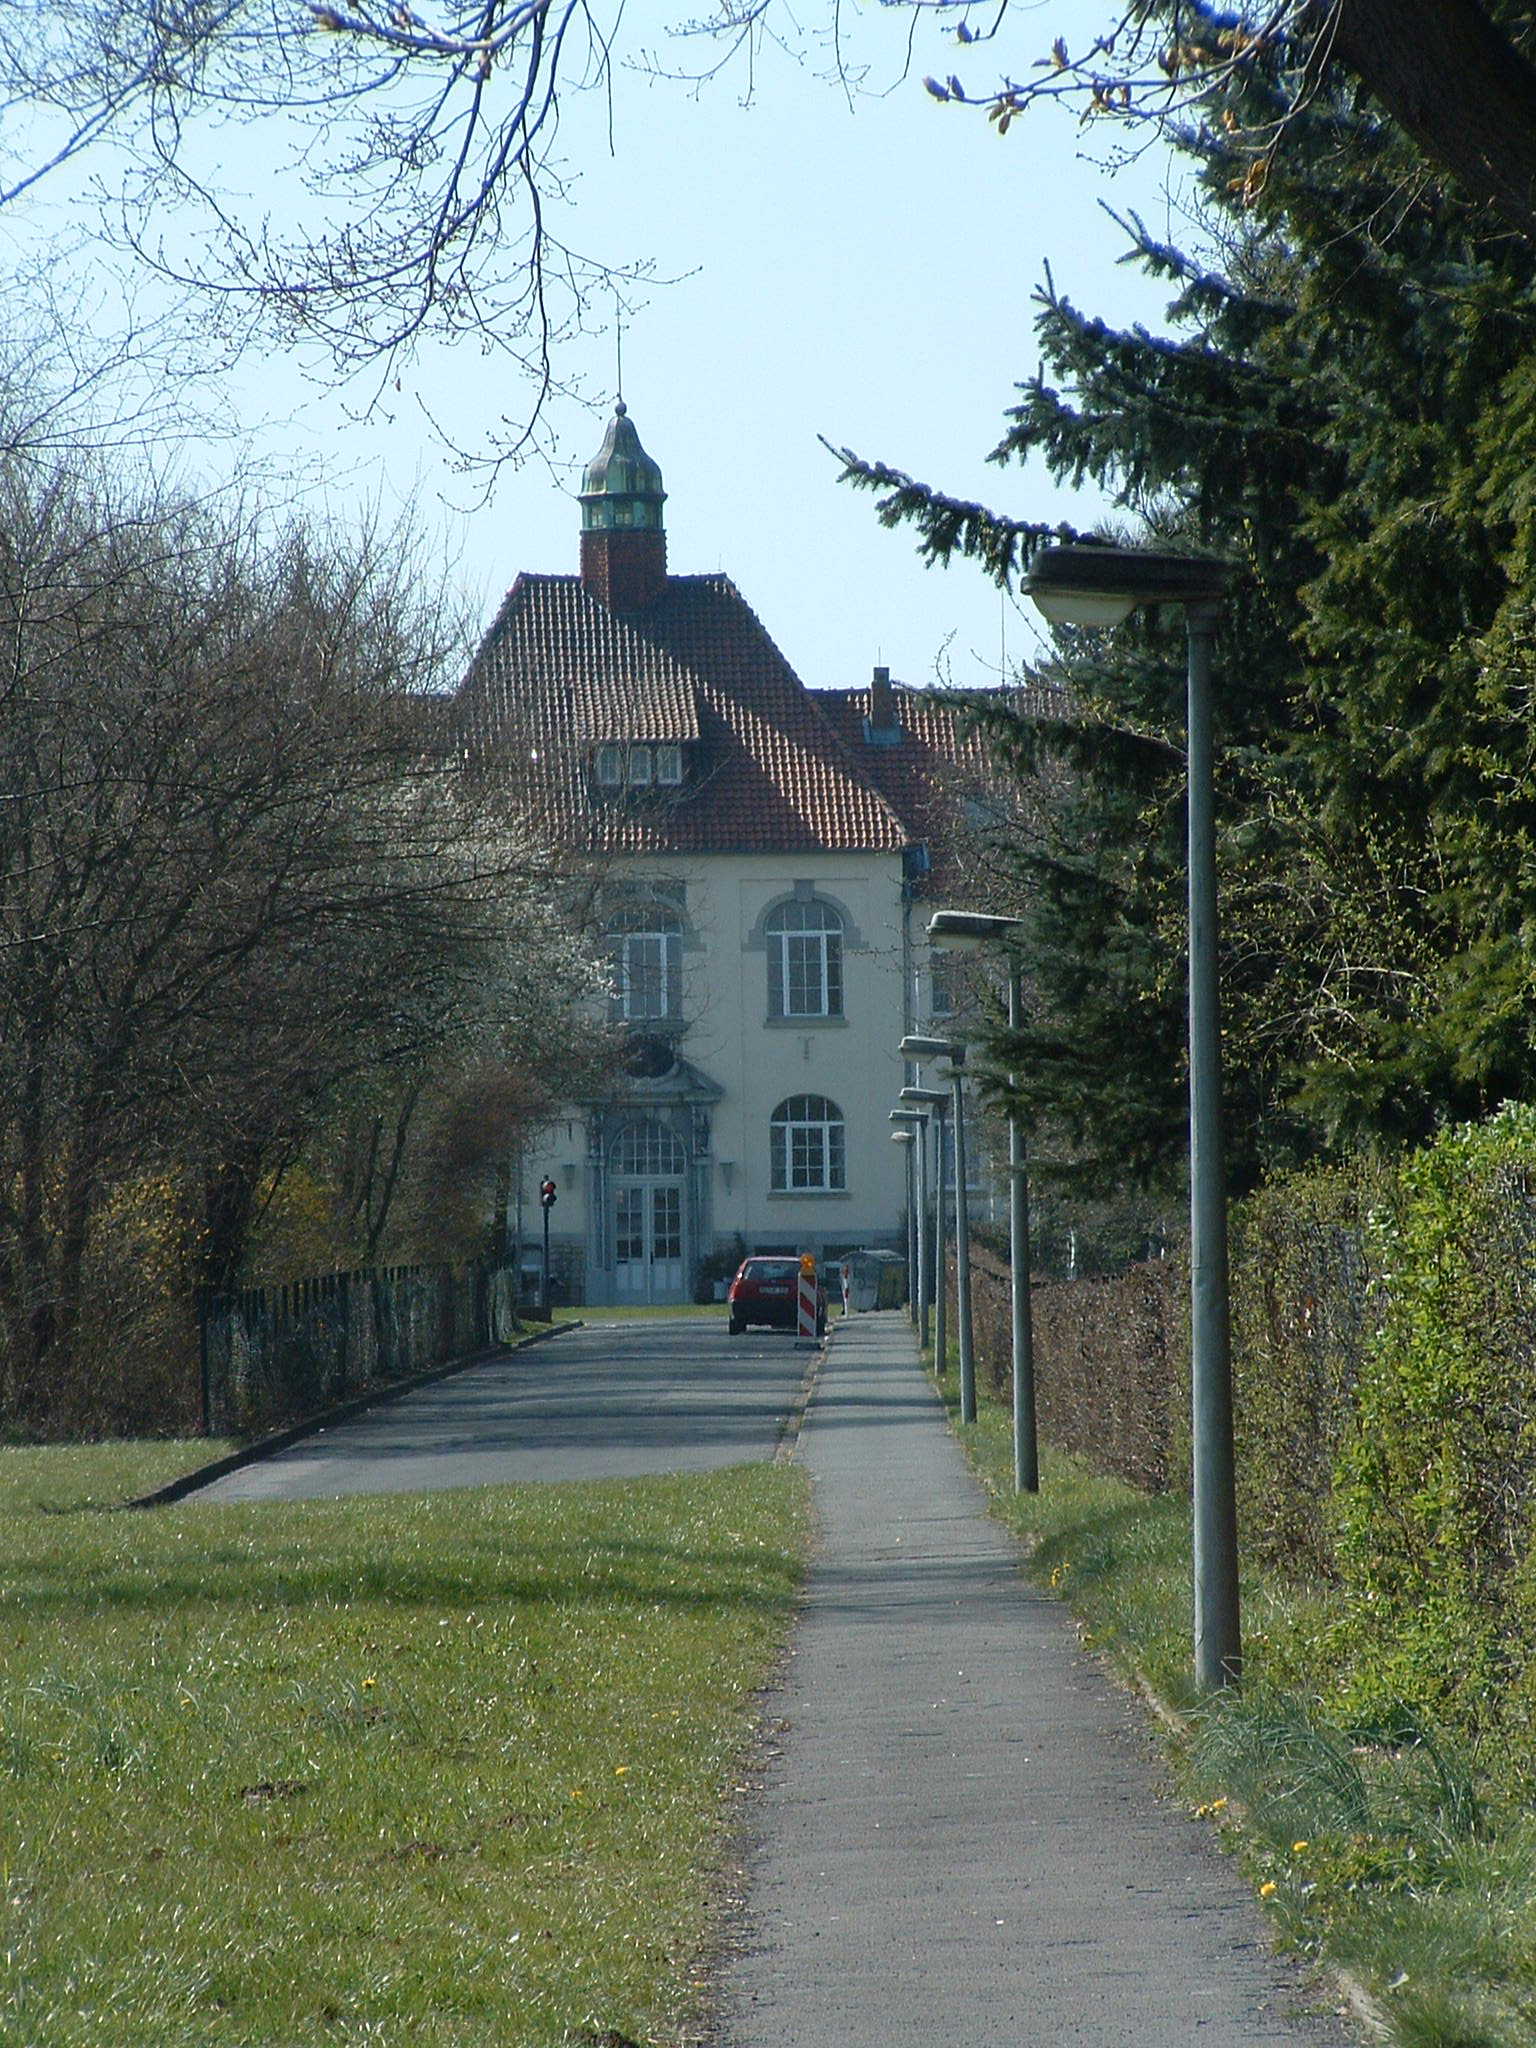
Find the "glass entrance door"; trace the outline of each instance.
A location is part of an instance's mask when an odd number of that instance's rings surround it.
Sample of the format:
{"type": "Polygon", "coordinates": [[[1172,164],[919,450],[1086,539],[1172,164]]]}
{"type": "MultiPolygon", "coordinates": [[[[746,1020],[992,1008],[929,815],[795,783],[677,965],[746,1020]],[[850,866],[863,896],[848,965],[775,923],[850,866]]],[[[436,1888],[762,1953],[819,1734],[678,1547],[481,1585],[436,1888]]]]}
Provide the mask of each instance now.
{"type": "Polygon", "coordinates": [[[614,1147],[614,1223],[615,1291],[620,1302],[669,1303],[687,1301],[683,1191],[684,1153],[679,1139],[662,1124],[647,1122],[628,1126],[618,1134],[614,1147]]]}

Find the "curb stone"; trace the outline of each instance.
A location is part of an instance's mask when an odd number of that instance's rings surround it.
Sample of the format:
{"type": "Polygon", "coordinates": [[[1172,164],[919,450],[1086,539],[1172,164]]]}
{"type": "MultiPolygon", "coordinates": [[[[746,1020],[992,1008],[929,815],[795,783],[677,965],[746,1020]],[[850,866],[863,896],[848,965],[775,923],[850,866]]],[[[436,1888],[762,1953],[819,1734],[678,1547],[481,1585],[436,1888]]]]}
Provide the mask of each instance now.
{"type": "Polygon", "coordinates": [[[830,1330],[809,1358],[802,1380],[787,1412],[773,1456],[774,1464],[788,1463],[795,1456],[806,1413],[813,1397],[832,1334],[830,1330]]]}
{"type": "Polygon", "coordinates": [[[479,1366],[511,1358],[519,1352],[586,1325],[579,1319],[531,1332],[510,1345],[490,1347],[351,1398],[254,1441],[188,1472],[152,1491],[122,1503],[123,1509],[145,1509],[170,1505],[221,1478],[377,1406],[386,1405],[414,1391],[479,1366]]]}

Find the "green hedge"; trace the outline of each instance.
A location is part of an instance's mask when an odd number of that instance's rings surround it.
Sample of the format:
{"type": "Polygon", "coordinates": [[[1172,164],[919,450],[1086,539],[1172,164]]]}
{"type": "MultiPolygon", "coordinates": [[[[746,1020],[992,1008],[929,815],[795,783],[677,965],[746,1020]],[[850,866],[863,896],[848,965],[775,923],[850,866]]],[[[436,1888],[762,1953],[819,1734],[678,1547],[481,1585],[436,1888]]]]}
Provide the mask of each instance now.
{"type": "Polygon", "coordinates": [[[1238,1206],[1232,1221],[1232,1339],[1240,1520],[1246,1544],[1259,1557],[1297,1575],[1331,1579],[1338,1573],[1331,1502],[1336,1464],[1350,1424],[1354,1396],[1377,1308],[1368,1219],[1391,1195],[1390,1183],[1379,1168],[1294,1175],[1238,1206]]]}
{"type": "Polygon", "coordinates": [[[1403,1699],[1473,1723],[1487,1718],[1491,1705],[1528,1695],[1536,1652],[1534,1501],[1536,1467],[1536,1108],[1511,1105],[1488,1123],[1452,1130],[1399,1168],[1392,1201],[1373,1215],[1370,1256],[1379,1277],[1379,1319],[1359,1379],[1336,1474],[1337,1556],[1341,1578],[1353,1598],[1349,1647],[1353,1704],[1386,1709],[1403,1699]]]}
{"type": "MultiPolygon", "coordinates": [[[[1289,1176],[1240,1206],[1233,1218],[1232,1309],[1240,1525],[1245,1549],[1299,1578],[1335,1581],[1347,1612],[1331,1662],[1345,1674],[1340,1704],[1356,1713],[1389,1717],[1405,1707],[1473,1725],[1536,1721],[1536,1107],[1511,1106],[1484,1124],[1451,1130],[1405,1162],[1289,1176]]],[[[1152,1491],[1187,1483],[1188,1390],[1187,1285],[1182,1261],[1168,1259],[1114,1280],[1051,1284],[1035,1290],[1037,1370],[1043,1436],[1152,1491]]],[[[990,1376],[1006,1391],[1006,1363],[988,1345],[990,1376]]],[[[1006,1287],[1005,1267],[980,1277],[985,1295],[1006,1287]]]]}

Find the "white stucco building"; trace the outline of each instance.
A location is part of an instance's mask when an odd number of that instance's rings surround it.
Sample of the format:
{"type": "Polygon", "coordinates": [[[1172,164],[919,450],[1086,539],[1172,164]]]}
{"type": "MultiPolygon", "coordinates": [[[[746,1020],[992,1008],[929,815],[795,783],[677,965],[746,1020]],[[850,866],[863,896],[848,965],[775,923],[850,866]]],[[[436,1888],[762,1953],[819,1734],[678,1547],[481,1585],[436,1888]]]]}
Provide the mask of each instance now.
{"type": "Polygon", "coordinates": [[[952,715],[893,685],[879,668],[865,690],[808,691],[727,576],[667,574],[661,477],[621,404],[584,479],[579,575],[520,575],[503,603],[458,694],[460,742],[485,766],[505,762],[565,844],[593,856],[626,1056],[602,1100],[572,1105],[523,1163],[522,1214],[536,1220],[538,1181],[555,1181],[551,1252],[567,1296],[592,1302],[693,1300],[703,1262],[739,1249],[835,1252],[905,1242],[906,1167],[887,1118],[905,1077],[897,1041],[934,1011],[919,899],[935,834],[984,775],[978,746],[957,743],[952,715]]]}

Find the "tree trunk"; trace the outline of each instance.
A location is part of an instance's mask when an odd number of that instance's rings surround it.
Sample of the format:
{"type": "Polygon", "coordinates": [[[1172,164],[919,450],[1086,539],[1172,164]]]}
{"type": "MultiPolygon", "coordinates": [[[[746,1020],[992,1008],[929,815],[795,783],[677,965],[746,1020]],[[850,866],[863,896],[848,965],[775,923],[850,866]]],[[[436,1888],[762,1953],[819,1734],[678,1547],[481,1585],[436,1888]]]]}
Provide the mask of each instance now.
{"type": "Polygon", "coordinates": [[[411,1127],[421,1092],[420,1081],[410,1084],[397,1114],[389,1160],[376,1203],[370,1186],[368,1231],[365,1248],[365,1263],[370,1266],[375,1263],[392,1208],[411,1127]]]}
{"type": "Polygon", "coordinates": [[[208,1169],[204,1182],[204,1236],[201,1261],[200,1285],[217,1294],[231,1292],[238,1284],[256,1208],[257,1197],[268,1150],[259,1140],[232,1147],[230,1154],[208,1169]]]}
{"type": "Polygon", "coordinates": [[[1434,162],[1451,173],[1468,197],[1485,200],[1526,237],[1536,239],[1536,70],[1477,0],[1314,0],[1310,12],[1320,51],[1350,70],[1434,162]]]}

